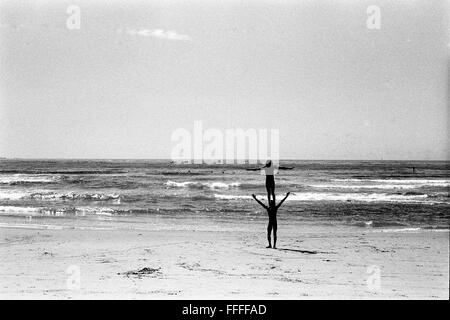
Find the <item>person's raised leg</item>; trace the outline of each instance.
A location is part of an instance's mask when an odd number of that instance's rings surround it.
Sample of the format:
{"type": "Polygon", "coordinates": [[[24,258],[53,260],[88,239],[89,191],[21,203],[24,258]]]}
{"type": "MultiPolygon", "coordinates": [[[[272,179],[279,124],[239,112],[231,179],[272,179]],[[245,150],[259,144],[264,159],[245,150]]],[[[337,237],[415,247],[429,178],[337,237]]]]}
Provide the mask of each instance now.
{"type": "Polygon", "coordinates": [[[272,223],[271,225],[270,220],[267,228],[267,237],[269,245],[265,248],[272,248],[271,243],[271,239],[272,223]]]}

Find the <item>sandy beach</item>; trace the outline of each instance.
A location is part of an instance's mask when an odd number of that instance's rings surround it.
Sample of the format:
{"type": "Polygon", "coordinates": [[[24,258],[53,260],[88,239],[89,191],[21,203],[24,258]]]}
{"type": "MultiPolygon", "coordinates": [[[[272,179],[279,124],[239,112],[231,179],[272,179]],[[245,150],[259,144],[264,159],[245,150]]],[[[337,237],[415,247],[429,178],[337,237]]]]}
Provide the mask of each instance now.
{"type": "MultiPolygon", "coordinates": [[[[372,229],[341,228],[330,225],[290,224],[280,221],[278,250],[266,249],[265,221],[252,222],[252,229],[238,229],[230,232],[229,221],[220,227],[223,231],[168,230],[124,230],[52,229],[24,227],[5,227],[1,229],[0,248],[0,298],[5,299],[110,299],[194,299],[198,298],[217,299],[346,299],[449,299],[449,293],[449,236],[448,231],[418,230],[384,232],[372,229]],[[71,281],[79,270],[79,287],[71,281]]],[[[160,225],[167,223],[161,217],[160,225]]]]}

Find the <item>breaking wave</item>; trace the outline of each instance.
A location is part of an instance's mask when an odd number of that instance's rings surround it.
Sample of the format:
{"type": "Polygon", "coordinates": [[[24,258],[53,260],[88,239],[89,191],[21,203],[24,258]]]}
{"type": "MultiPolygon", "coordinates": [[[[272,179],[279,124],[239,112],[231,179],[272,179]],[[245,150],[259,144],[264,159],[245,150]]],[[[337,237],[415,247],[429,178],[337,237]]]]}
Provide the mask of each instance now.
{"type": "Polygon", "coordinates": [[[313,188],[328,189],[356,189],[354,190],[361,189],[414,189],[419,187],[421,187],[417,185],[401,184],[382,184],[372,185],[368,184],[360,185],[345,185],[339,184],[341,185],[327,184],[318,184],[316,185],[310,185],[308,186],[313,188]]]}
{"type": "Polygon", "coordinates": [[[185,188],[202,189],[206,188],[213,189],[222,189],[237,188],[241,186],[241,183],[237,182],[228,183],[220,182],[196,182],[192,181],[180,182],[170,181],[170,180],[166,182],[166,186],[168,187],[177,188],[185,188]]]}
{"type": "Polygon", "coordinates": [[[115,214],[125,213],[129,212],[125,210],[120,210],[112,208],[98,207],[73,207],[59,208],[37,207],[10,206],[9,206],[0,206],[0,213],[18,214],[27,215],[25,216],[34,215],[55,216],[76,215],[80,216],[87,215],[106,215],[111,216],[115,214]]]}
{"type": "MultiPolygon", "coordinates": [[[[322,201],[363,202],[388,202],[411,203],[421,203],[425,204],[440,203],[447,203],[443,201],[430,201],[428,194],[413,194],[409,195],[380,193],[337,193],[315,192],[305,192],[303,193],[292,193],[286,201],[322,201]]],[[[251,199],[251,196],[247,195],[237,195],[215,194],[216,199],[229,200],[251,199]]],[[[277,199],[281,199],[284,195],[277,195],[277,199]]]]}
{"type": "Polygon", "coordinates": [[[97,201],[120,200],[122,195],[118,194],[89,193],[63,193],[45,192],[47,191],[39,192],[31,192],[11,190],[0,190],[0,200],[19,200],[23,199],[46,200],[84,200],[97,201]]]}
{"type": "Polygon", "coordinates": [[[420,187],[423,186],[437,186],[446,187],[450,186],[450,180],[446,179],[359,179],[352,178],[348,179],[331,179],[331,181],[342,182],[366,183],[368,182],[375,183],[387,183],[382,186],[391,186],[393,187],[397,185],[420,187]]]}
{"type": "Polygon", "coordinates": [[[0,175],[0,184],[16,185],[25,184],[45,184],[58,182],[61,178],[59,176],[45,175],[33,175],[19,174],[16,174],[12,175],[0,175]]]}

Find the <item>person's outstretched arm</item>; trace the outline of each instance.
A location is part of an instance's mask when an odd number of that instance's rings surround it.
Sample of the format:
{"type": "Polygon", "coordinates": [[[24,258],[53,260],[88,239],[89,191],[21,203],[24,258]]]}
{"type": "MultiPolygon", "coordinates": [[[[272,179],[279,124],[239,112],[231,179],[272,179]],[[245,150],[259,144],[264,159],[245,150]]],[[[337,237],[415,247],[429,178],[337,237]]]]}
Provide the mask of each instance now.
{"type": "Polygon", "coordinates": [[[290,194],[290,192],[288,192],[285,197],[281,200],[277,206],[278,209],[288,197],[290,194]]]}
{"type": "Polygon", "coordinates": [[[252,196],[254,199],[256,201],[263,207],[267,210],[268,208],[266,205],[256,198],[255,194],[252,194],[252,196]]]}

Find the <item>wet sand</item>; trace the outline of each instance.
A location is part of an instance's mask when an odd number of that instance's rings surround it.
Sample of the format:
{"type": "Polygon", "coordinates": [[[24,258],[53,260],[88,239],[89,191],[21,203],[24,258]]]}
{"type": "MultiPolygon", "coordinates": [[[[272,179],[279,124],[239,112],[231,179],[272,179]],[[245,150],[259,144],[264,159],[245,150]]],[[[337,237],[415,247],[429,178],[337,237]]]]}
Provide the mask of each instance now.
{"type": "Polygon", "coordinates": [[[428,230],[404,232],[376,232],[376,230],[340,229],[325,225],[284,228],[280,230],[278,249],[266,249],[265,226],[262,222],[254,232],[171,230],[53,230],[4,227],[0,229],[0,299],[94,299],[185,299],[189,298],[226,299],[347,299],[449,299],[449,231],[436,232],[428,230]],[[79,283],[76,277],[80,271],[79,283]]]}

